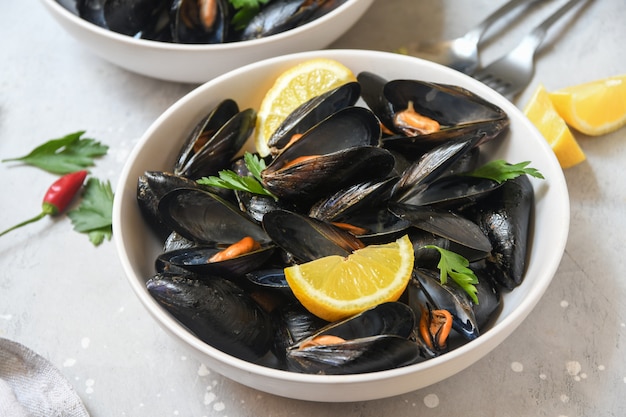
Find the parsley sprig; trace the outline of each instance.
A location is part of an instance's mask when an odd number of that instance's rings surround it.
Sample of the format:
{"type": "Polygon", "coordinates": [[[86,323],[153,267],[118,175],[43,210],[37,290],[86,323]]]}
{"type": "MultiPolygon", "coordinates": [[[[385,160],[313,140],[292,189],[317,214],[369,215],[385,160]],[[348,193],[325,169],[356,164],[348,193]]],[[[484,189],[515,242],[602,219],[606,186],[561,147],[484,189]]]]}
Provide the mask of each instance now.
{"type": "Polygon", "coordinates": [[[71,220],[75,231],[87,234],[91,243],[98,247],[105,239],[110,240],[112,236],[112,211],[114,194],[109,181],[104,182],[92,177],[87,180],[80,205],[76,208],[66,213],[71,220]]]}
{"type": "Polygon", "coordinates": [[[108,151],[108,147],[93,139],[82,137],[85,131],[79,131],[67,135],[61,138],[50,140],[35,148],[28,154],[20,157],[3,159],[2,162],[17,161],[40,168],[51,173],[62,175],[81,170],[94,165],[94,158],[105,155],[108,151]]]}
{"type": "Polygon", "coordinates": [[[200,178],[196,181],[200,184],[212,186],[239,191],[244,191],[256,194],[269,196],[277,200],[278,198],[269,191],[264,188],[262,184],[261,173],[266,167],[265,161],[254,154],[247,152],[243,155],[245,164],[252,176],[241,176],[231,170],[225,170],[219,171],[218,177],[212,176],[200,178]]]}
{"type": "Polygon", "coordinates": [[[527,174],[540,179],[544,179],[543,175],[536,169],[531,167],[527,167],[531,161],[526,161],[515,164],[511,164],[501,159],[492,161],[465,175],[470,176],[490,179],[500,184],[507,180],[512,179],[524,174],[527,174]]]}
{"type": "Polygon", "coordinates": [[[440,253],[440,260],[437,266],[440,271],[440,282],[446,285],[448,276],[466,292],[475,304],[479,304],[477,295],[478,290],[474,284],[478,284],[478,279],[474,273],[469,267],[469,261],[462,256],[454,252],[442,248],[435,245],[425,245],[424,248],[435,249],[440,253]]]}
{"type": "Polygon", "coordinates": [[[228,0],[235,9],[235,15],[233,16],[232,23],[236,30],[242,30],[259,11],[262,5],[266,4],[271,0],[228,0]]]}

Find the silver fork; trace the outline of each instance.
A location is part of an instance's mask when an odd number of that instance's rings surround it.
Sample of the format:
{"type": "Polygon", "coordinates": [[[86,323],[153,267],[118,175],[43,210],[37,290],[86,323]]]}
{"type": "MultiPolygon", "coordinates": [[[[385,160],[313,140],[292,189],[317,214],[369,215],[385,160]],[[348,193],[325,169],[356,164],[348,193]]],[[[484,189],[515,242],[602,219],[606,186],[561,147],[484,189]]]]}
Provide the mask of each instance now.
{"type": "Polygon", "coordinates": [[[506,97],[512,99],[527,86],[533,77],[535,68],[534,61],[534,57],[535,53],[541,44],[550,26],[577,4],[588,1],[589,0],[570,0],[526,35],[514,49],[494,62],[473,74],[474,78],[484,83],[506,97]]]}
{"type": "Polygon", "coordinates": [[[510,0],[488,16],[481,22],[462,36],[455,39],[439,42],[423,42],[411,45],[407,49],[409,54],[419,56],[447,66],[470,75],[478,68],[479,64],[478,48],[484,33],[491,25],[523,3],[531,3],[537,0],[510,0]]]}

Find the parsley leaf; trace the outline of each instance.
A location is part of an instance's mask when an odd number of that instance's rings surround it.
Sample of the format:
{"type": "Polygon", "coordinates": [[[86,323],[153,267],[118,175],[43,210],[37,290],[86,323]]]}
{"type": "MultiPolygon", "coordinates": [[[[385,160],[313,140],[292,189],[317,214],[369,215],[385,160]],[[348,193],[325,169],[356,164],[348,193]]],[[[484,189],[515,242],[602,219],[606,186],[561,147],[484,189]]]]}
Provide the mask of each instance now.
{"type": "Polygon", "coordinates": [[[477,296],[478,291],[474,284],[478,284],[478,279],[472,270],[468,268],[469,262],[466,258],[456,253],[439,247],[435,245],[425,245],[424,248],[436,249],[441,255],[438,265],[440,272],[440,282],[445,285],[448,276],[466,292],[475,304],[479,304],[477,296]]]}
{"type": "Polygon", "coordinates": [[[241,176],[231,170],[223,170],[218,173],[219,177],[211,176],[198,179],[196,183],[239,191],[244,191],[256,194],[269,196],[277,200],[277,197],[263,187],[261,177],[261,173],[266,167],[265,162],[257,156],[246,151],[244,158],[245,163],[252,176],[241,176]]]}
{"type": "Polygon", "coordinates": [[[112,212],[114,195],[109,180],[105,183],[95,178],[90,178],[86,183],[82,201],[78,207],[68,212],[67,214],[77,232],[88,234],[90,241],[96,246],[100,245],[105,239],[110,240],[112,236],[112,212]]]}
{"type": "Polygon", "coordinates": [[[245,28],[250,21],[259,11],[262,5],[266,4],[271,0],[228,0],[235,9],[235,14],[231,22],[236,30],[241,30],[245,28]]]}
{"type": "Polygon", "coordinates": [[[510,164],[503,160],[494,160],[471,172],[464,175],[490,179],[500,184],[507,180],[512,179],[524,174],[530,175],[536,178],[544,179],[543,175],[535,168],[525,168],[531,161],[526,161],[515,164],[510,164]]]}
{"type": "Polygon", "coordinates": [[[50,140],[32,150],[29,154],[21,157],[4,159],[0,162],[19,161],[29,165],[35,166],[54,174],[62,175],[81,170],[94,165],[93,159],[106,154],[108,150],[108,146],[102,144],[93,139],[80,137],[86,132],[82,131],[78,131],[67,135],[61,138],[50,140]]]}

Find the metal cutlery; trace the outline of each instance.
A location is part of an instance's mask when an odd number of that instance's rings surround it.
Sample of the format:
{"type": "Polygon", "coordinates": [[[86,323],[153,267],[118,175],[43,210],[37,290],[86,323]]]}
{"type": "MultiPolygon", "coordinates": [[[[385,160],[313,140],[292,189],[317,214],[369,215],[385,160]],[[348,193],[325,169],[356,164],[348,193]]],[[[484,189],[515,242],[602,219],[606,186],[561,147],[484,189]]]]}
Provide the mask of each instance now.
{"type": "Polygon", "coordinates": [[[570,0],[562,6],[524,37],[518,45],[508,53],[485,67],[477,71],[473,75],[474,78],[484,83],[509,99],[513,98],[527,86],[533,77],[535,68],[534,57],[535,53],[543,41],[549,28],[559,19],[575,6],[589,0],[570,0]]]}

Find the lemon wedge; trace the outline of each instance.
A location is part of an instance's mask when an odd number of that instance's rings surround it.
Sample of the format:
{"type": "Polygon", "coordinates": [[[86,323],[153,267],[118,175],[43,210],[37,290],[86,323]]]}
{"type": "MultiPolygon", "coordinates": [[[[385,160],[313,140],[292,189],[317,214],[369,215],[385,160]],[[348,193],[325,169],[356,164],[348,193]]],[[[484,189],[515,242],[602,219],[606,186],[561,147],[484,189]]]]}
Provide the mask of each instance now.
{"type": "Polygon", "coordinates": [[[565,169],[573,166],[585,160],[585,155],[564,120],[557,112],[553,105],[548,92],[543,85],[539,84],[523,111],[528,118],[538,129],[547,141],[553,150],[562,168],[565,169]]]}
{"type": "Polygon", "coordinates": [[[317,58],[305,61],[292,67],[280,74],[273,85],[265,95],[258,110],[255,134],[255,145],[258,153],[263,157],[268,155],[270,151],[267,143],[272,134],[288,115],[300,105],[312,98],[348,82],[357,80],[351,70],[336,60],[321,58],[317,58]]]}
{"type": "Polygon", "coordinates": [[[564,88],[549,93],[549,97],[558,113],[569,126],[586,135],[597,136],[612,132],[626,125],[626,75],[620,75],[564,88]]]}
{"type": "Polygon", "coordinates": [[[353,315],[384,302],[398,300],[408,284],[413,270],[414,258],[413,246],[407,235],[393,242],[380,245],[371,245],[355,251],[346,258],[339,256],[328,256],[306,263],[285,268],[286,279],[297,299],[313,314],[328,321],[334,321],[353,315]]]}

